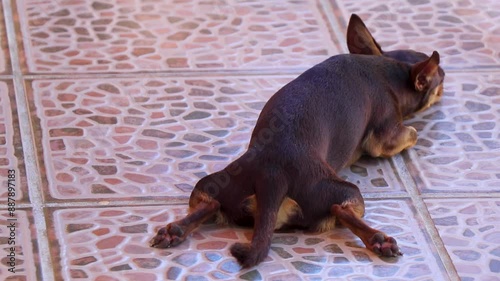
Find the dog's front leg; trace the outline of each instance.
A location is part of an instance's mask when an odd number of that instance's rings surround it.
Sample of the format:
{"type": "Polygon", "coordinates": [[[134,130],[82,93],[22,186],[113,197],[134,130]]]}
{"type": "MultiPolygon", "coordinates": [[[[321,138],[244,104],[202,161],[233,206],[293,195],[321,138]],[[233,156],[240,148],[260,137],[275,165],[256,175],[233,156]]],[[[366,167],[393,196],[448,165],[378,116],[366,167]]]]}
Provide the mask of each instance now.
{"type": "Polygon", "coordinates": [[[267,257],[270,247],[273,233],[276,225],[279,208],[285,197],[287,188],[286,178],[280,173],[266,173],[266,176],[262,175],[257,179],[255,187],[256,193],[256,207],[254,215],[254,231],[251,243],[236,243],[230,249],[232,254],[243,268],[251,267],[261,262],[267,257]]]}
{"type": "Polygon", "coordinates": [[[189,234],[201,224],[215,215],[217,211],[219,211],[220,203],[205,193],[196,189],[195,189],[190,199],[190,210],[187,216],[177,221],[173,222],[162,228],[157,233],[157,235],[150,240],[150,247],[165,248],[176,246],[184,241],[189,234]]]}
{"type": "Polygon", "coordinates": [[[364,210],[364,203],[355,200],[352,202],[347,202],[340,205],[338,204],[334,204],[331,209],[332,213],[341,224],[347,227],[362,240],[366,247],[379,255],[387,257],[394,257],[402,254],[395,239],[378,230],[372,228],[365,223],[362,219],[362,210],[364,210]]]}
{"type": "Polygon", "coordinates": [[[363,143],[363,150],[365,151],[373,157],[391,157],[399,153],[403,150],[415,145],[417,140],[417,133],[416,129],[410,126],[406,126],[399,124],[392,127],[388,126],[382,130],[375,132],[373,131],[369,132],[363,143]]]}

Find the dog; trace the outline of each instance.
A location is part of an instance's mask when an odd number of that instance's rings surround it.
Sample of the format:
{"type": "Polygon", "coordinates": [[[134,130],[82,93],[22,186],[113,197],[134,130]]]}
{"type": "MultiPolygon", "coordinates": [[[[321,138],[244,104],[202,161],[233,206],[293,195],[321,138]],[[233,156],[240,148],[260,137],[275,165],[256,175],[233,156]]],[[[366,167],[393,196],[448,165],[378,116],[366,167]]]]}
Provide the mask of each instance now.
{"type": "Polygon", "coordinates": [[[350,53],[333,56],[309,69],[275,93],[264,106],[258,118],[246,152],[222,170],[203,177],[195,186],[190,196],[188,215],[161,228],[150,242],[151,247],[164,248],[175,246],[183,242],[191,232],[204,222],[214,220],[218,223],[232,223],[245,226],[253,226],[253,235],[250,243],[235,243],[229,250],[243,268],[255,266],[267,258],[274,230],[291,227],[315,231],[329,231],[337,224],[345,226],[361,239],[368,249],[383,257],[394,257],[402,254],[395,239],[371,227],[362,220],[365,209],[363,198],[357,186],[340,178],[336,173],[342,168],[351,164],[364,154],[374,157],[390,157],[414,145],[417,140],[417,132],[413,127],[403,125],[403,120],[439,101],[443,93],[444,70],[439,66],[439,53],[434,51],[430,57],[422,53],[410,50],[383,51],[360,18],[353,13],[348,24],[347,42],[350,53]]]}

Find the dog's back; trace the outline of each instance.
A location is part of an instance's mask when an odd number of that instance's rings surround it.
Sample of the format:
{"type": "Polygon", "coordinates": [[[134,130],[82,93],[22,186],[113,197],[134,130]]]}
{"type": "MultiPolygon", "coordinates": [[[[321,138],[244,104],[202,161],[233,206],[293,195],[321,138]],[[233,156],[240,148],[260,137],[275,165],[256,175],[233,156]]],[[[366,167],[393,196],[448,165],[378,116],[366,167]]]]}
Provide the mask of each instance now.
{"type": "Polygon", "coordinates": [[[398,97],[386,96],[392,93],[396,95],[401,94],[409,79],[410,66],[392,59],[381,56],[372,56],[345,54],[332,57],[308,70],[278,91],[267,103],[260,115],[252,135],[249,147],[254,147],[272,156],[269,160],[286,157],[292,162],[311,156],[318,157],[328,162],[335,171],[356,160],[361,149],[361,145],[368,130],[381,125],[388,116],[387,101],[398,97]]]}

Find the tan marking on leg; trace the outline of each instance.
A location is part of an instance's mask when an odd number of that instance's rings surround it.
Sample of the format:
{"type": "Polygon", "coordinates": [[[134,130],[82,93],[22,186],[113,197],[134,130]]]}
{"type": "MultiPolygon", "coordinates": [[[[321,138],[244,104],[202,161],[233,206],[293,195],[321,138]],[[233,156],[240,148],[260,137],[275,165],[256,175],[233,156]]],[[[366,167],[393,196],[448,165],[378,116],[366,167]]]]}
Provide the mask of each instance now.
{"type": "Polygon", "coordinates": [[[256,212],[257,208],[256,196],[255,194],[246,198],[243,202],[244,206],[243,207],[245,211],[255,217],[256,212]]]}
{"type": "Polygon", "coordinates": [[[332,230],[335,228],[337,221],[335,216],[329,216],[321,221],[318,226],[316,230],[318,232],[324,232],[332,230]]]}
{"type": "MultiPolygon", "coordinates": [[[[292,199],[286,196],[281,204],[278,211],[276,224],[275,229],[279,229],[288,223],[292,217],[297,216],[302,216],[302,211],[300,207],[297,202],[292,199]]],[[[255,217],[256,213],[257,205],[256,195],[253,195],[246,198],[244,202],[246,211],[251,214],[255,217]]]]}
{"type": "Polygon", "coordinates": [[[292,217],[297,216],[302,216],[302,211],[300,207],[297,202],[288,197],[286,197],[283,201],[279,209],[278,214],[275,230],[279,229],[288,223],[292,217]]]}
{"type": "Polygon", "coordinates": [[[229,221],[226,215],[220,211],[218,211],[215,215],[215,223],[218,225],[228,225],[229,223],[229,221]]]}
{"type": "Polygon", "coordinates": [[[373,157],[391,157],[399,153],[403,150],[415,145],[417,141],[417,133],[416,129],[410,126],[401,126],[399,131],[391,135],[385,136],[385,139],[380,139],[374,135],[373,131],[369,132],[365,138],[363,142],[363,149],[373,157]]]}
{"type": "Polygon", "coordinates": [[[352,200],[347,200],[340,205],[345,208],[346,207],[350,204],[353,209],[353,210],[358,217],[363,217],[365,212],[365,206],[363,201],[359,201],[359,200],[354,199],[352,200]]]}
{"type": "Polygon", "coordinates": [[[353,233],[361,239],[367,248],[382,256],[391,257],[399,255],[402,255],[395,239],[376,229],[372,228],[361,218],[360,213],[363,208],[361,208],[363,202],[345,203],[341,205],[333,204],[331,209],[332,215],[336,216],[339,222],[350,229],[353,233]]]}
{"type": "MultiPolygon", "coordinates": [[[[336,217],[332,215],[322,220],[319,224],[317,230],[317,232],[324,232],[332,230],[336,227],[337,223],[337,219],[336,217]]],[[[365,209],[364,207],[364,203],[354,199],[355,200],[349,200],[342,203],[341,206],[344,208],[349,205],[351,205],[353,209],[353,210],[358,217],[362,217],[364,214],[365,209]]]]}
{"type": "Polygon", "coordinates": [[[373,157],[378,157],[381,155],[382,151],[382,145],[373,134],[373,131],[370,131],[363,141],[362,147],[364,151],[365,151],[373,157]]]}

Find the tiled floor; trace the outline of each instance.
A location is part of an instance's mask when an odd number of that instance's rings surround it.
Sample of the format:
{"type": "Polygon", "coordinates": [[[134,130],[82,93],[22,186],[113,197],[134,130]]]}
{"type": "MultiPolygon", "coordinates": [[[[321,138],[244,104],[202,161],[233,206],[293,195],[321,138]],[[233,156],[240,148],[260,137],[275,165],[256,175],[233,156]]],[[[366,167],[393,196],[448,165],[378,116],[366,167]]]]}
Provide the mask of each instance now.
{"type": "Polygon", "coordinates": [[[2,0],[0,18],[0,203],[0,280],[144,280],[464,280],[499,281],[500,273],[500,2],[495,0],[410,0],[406,1],[306,0],[241,1],[233,0],[140,0],[118,1],[56,0],[2,0]],[[420,131],[417,146],[389,160],[364,158],[342,172],[342,176],[359,185],[367,200],[367,221],[398,239],[405,256],[393,259],[378,258],[364,248],[360,240],[344,228],[322,234],[298,232],[276,233],[268,259],[255,268],[241,270],[227,250],[233,242],[249,240],[250,229],[205,225],[179,247],[163,250],[148,248],[148,241],[158,227],[186,213],[187,198],[198,178],[222,168],[244,151],[257,116],[267,99],[278,89],[310,66],[332,55],[346,52],[345,27],[351,13],[359,13],[384,49],[412,48],[427,52],[439,50],[446,73],[444,100],[407,122],[420,131]],[[8,194],[8,176],[15,177],[15,194],[8,194]],[[9,197],[16,201],[16,210],[7,208],[9,197]]]}

